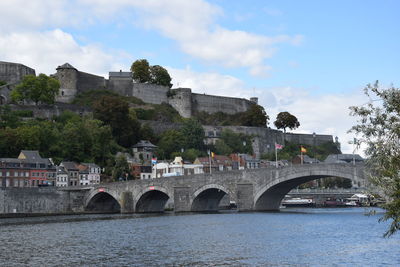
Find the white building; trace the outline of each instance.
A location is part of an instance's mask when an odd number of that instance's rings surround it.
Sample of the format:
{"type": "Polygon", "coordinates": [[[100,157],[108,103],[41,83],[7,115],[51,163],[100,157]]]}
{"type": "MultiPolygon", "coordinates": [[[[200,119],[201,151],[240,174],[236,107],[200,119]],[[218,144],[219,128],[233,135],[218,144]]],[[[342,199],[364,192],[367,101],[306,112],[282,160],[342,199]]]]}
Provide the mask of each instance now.
{"type": "Polygon", "coordinates": [[[68,174],[63,167],[57,167],[56,170],[56,181],[55,185],[58,187],[67,187],[68,185],[68,174]]]}
{"type": "Polygon", "coordinates": [[[97,165],[93,163],[83,163],[79,166],[80,172],[79,176],[80,176],[79,182],[80,180],[80,185],[86,185],[99,184],[100,180],[101,168],[97,165]]]}
{"type": "Polygon", "coordinates": [[[174,161],[170,163],[165,162],[161,162],[153,165],[152,172],[152,178],[156,178],[167,177],[175,176],[188,175],[199,174],[203,173],[203,165],[201,164],[185,164],[182,159],[181,157],[176,157],[174,161]]]}

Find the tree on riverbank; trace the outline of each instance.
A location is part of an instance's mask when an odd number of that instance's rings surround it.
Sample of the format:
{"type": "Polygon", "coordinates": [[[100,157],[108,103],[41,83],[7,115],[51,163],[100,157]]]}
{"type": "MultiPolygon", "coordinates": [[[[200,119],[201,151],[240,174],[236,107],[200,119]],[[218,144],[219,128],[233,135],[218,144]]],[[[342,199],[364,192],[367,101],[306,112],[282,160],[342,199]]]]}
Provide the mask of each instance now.
{"type": "Polygon", "coordinates": [[[377,81],[374,85],[368,84],[363,92],[370,98],[370,102],[364,105],[350,107],[351,111],[351,115],[359,117],[358,124],[352,127],[350,131],[355,133],[361,135],[360,142],[366,144],[367,148],[365,152],[368,157],[367,164],[371,174],[371,180],[373,184],[383,191],[388,198],[387,203],[383,206],[386,211],[385,215],[380,219],[384,221],[391,220],[391,224],[384,236],[389,236],[400,230],[400,89],[392,87],[385,89],[381,89],[377,81]]]}

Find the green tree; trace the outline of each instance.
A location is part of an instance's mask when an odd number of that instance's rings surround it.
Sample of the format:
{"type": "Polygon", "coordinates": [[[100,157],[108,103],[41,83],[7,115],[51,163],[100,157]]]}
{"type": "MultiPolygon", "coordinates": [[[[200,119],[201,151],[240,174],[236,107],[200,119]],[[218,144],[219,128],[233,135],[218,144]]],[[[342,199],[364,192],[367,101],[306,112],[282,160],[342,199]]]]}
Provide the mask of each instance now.
{"type": "Polygon", "coordinates": [[[284,133],[286,133],[286,128],[288,128],[292,130],[297,128],[301,125],[300,124],[297,118],[293,115],[288,112],[281,112],[279,113],[278,114],[276,120],[274,123],[274,124],[277,128],[278,129],[283,129],[284,133]]]}
{"type": "Polygon", "coordinates": [[[135,119],[131,116],[129,116],[129,106],[127,102],[123,100],[118,97],[110,96],[104,96],[94,103],[93,108],[94,117],[102,121],[106,124],[111,126],[113,136],[115,137],[118,144],[124,147],[129,147],[136,143],[139,139],[140,135],[140,125],[139,121],[135,119]]]}
{"type": "Polygon", "coordinates": [[[216,141],[215,146],[215,152],[219,155],[229,155],[233,153],[233,151],[231,147],[226,144],[223,140],[220,139],[216,141]]]}
{"type": "Polygon", "coordinates": [[[150,82],[154,84],[160,85],[167,86],[170,88],[172,87],[171,80],[171,78],[167,70],[161,66],[157,65],[155,65],[150,67],[150,82]]]}
{"type": "Polygon", "coordinates": [[[4,129],[0,129],[0,157],[17,157],[19,152],[20,147],[17,146],[18,140],[17,129],[6,128],[4,129]]]}
{"type": "Polygon", "coordinates": [[[150,69],[149,62],[145,59],[139,59],[141,60],[136,60],[131,66],[131,70],[133,79],[138,82],[140,83],[144,83],[152,81],[151,80],[150,69]]]}
{"type": "Polygon", "coordinates": [[[204,130],[202,126],[196,119],[191,118],[186,120],[185,120],[180,131],[183,137],[183,148],[188,149],[192,148],[196,149],[201,150],[204,148],[204,139],[205,135],[204,130]]]}
{"type": "Polygon", "coordinates": [[[56,95],[57,95],[60,87],[59,81],[55,79],[44,74],[40,74],[39,76],[29,75],[25,76],[21,83],[14,88],[11,93],[11,98],[13,101],[32,100],[37,106],[38,102],[48,104],[54,104],[56,95]]]}
{"type": "Polygon", "coordinates": [[[146,123],[142,125],[140,131],[140,135],[141,139],[145,140],[149,140],[151,143],[156,144],[158,140],[156,135],[153,130],[149,125],[149,124],[146,123]]]}
{"type": "Polygon", "coordinates": [[[236,133],[231,130],[227,129],[224,129],[221,134],[221,140],[231,149],[232,153],[246,153],[251,154],[253,153],[251,136],[236,133]]]}
{"type": "Polygon", "coordinates": [[[358,124],[352,127],[351,131],[361,136],[359,142],[364,143],[367,147],[365,152],[368,157],[367,164],[370,171],[371,180],[373,184],[383,191],[387,199],[387,203],[383,206],[386,211],[384,216],[380,219],[385,221],[390,220],[391,224],[384,236],[389,236],[400,230],[400,89],[392,87],[385,89],[380,88],[378,81],[374,84],[368,84],[364,90],[364,92],[371,100],[367,105],[357,106],[350,107],[351,111],[351,115],[358,117],[358,124]]]}
{"type": "Polygon", "coordinates": [[[2,80],[0,80],[0,86],[6,85],[8,83],[2,80]]]}
{"type": "Polygon", "coordinates": [[[170,130],[163,132],[158,143],[157,156],[162,159],[171,159],[171,156],[173,152],[177,152],[181,151],[182,148],[184,148],[184,144],[183,140],[184,138],[183,134],[179,131],[175,130],[170,130]]]}
{"type": "Polygon", "coordinates": [[[69,121],[65,126],[61,134],[61,145],[64,149],[63,150],[63,157],[65,160],[81,162],[90,161],[91,159],[90,154],[90,150],[92,146],[92,142],[91,137],[88,131],[84,126],[83,121],[75,122],[69,121]]]}
{"type": "Polygon", "coordinates": [[[268,123],[269,117],[266,113],[263,107],[259,105],[254,104],[250,106],[249,110],[241,114],[240,119],[241,124],[239,125],[247,126],[262,127],[266,127],[268,123]]]}
{"type": "Polygon", "coordinates": [[[125,179],[129,176],[130,170],[129,165],[125,156],[123,155],[121,155],[116,158],[115,165],[112,172],[112,176],[115,181],[119,180],[120,178],[125,179]]]}
{"type": "Polygon", "coordinates": [[[15,128],[20,124],[20,120],[18,116],[13,112],[11,110],[10,106],[6,105],[7,106],[0,106],[0,129],[8,127],[15,128]]]}

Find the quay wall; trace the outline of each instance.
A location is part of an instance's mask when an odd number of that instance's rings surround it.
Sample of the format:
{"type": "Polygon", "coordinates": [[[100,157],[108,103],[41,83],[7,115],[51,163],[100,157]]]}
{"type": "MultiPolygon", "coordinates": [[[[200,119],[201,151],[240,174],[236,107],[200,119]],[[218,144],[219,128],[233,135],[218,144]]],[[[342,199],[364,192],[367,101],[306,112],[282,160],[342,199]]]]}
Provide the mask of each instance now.
{"type": "Polygon", "coordinates": [[[4,188],[0,189],[0,215],[11,214],[58,214],[78,212],[84,212],[84,196],[87,191],[62,191],[52,187],[47,187],[45,188],[4,188]]]}

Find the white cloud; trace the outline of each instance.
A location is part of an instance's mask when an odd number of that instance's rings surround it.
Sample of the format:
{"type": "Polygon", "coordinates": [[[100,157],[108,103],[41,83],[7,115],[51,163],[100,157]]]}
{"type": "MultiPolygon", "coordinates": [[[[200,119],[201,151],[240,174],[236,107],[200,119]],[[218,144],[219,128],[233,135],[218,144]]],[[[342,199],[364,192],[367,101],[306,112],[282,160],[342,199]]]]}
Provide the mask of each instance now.
{"type": "Polygon", "coordinates": [[[156,30],[166,37],[176,41],[183,52],[202,61],[230,68],[244,67],[248,69],[250,74],[256,76],[266,77],[271,68],[265,61],[274,55],[279,44],[286,43],[297,45],[304,39],[301,35],[293,36],[284,35],[268,36],[224,28],[215,23],[216,19],[224,12],[219,7],[202,0],[172,0],[168,1],[158,0],[145,1],[139,0],[74,0],[70,1],[64,0],[38,0],[34,1],[14,0],[14,1],[0,1],[0,17],[7,22],[0,25],[0,33],[7,34],[18,32],[30,32],[46,30],[68,26],[75,26],[84,27],[88,24],[113,19],[125,23],[129,20],[138,26],[156,30]]]}
{"type": "Polygon", "coordinates": [[[191,88],[193,92],[198,93],[203,93],[215,95],[246,98],[250,97],[248,90],[245,89],[245,86],[243,81],[232,76],[209,72],[202,73],[191,70],[189,66],[184,69],[179,69],[167,67],[167,69],[173,79],[172,82],[174,85],[174,87],[191,88]]]}
{"type": "MultiPolygon", "coordinates": [[[[299,128],[293,132],[304,133],[310,133],[315,132],[318,134],[327,134],[339,137],[339,142],[341,142],[343,153],[352,153],[353,147],[348,142],[353,140],[354,135],[346,133],[352,126],[356,124],[356,118],[349,116],[349,106],[360,105],[366,102],[366,98],[362,93],[361,89],[357,92],[352,92],[347,94],[311,95],[307,91],[300,89],[287,87],[285,88],[275,88],[270,90],[277,100],[276,106],[266,107],[272,122],[275,120],[277,114],[283,111],[287,111],[296,116],[301,124],[299,128]]],[[[362,150],[357,152],[362,154],[362,150]]]]}
{"type": "Polygon", "coordinates": [[[32,1],[20,0],[14,0],[10,1],[0,1],[0,16],[3,22],[8,22],[0,24],[0,33],[16,31],[23,29],[25,31],[41,29],[46,28],[46,26],[57,27],[72,25],[79,25],[84,22],[88,22],[85,15],[85,11],[76,7],[78,3],[73,0],[36,0],[32,1]]]}
{"type": "Polygon", "coordinates": [[[264,61],[273,56],[277,49],[277,45],[281,43],[288,43],[294,45],[299,45],[303,39],[302,35],[290,36],[286,35],[270,36],[255,34],[243,31],[231,30],[221,27],[215,23],[216,17],[223,13],[219,7],[202,0],[198,0],[186,1],[182,0],[160,1],[136,1],[118,0],[114,1],[100,0],[85,0],[82,2],[92,5],[98,15],[115,12],[118,13],[122,9],[131,8],[141,11],[136,13],[142,20],[136,21],[137,25],[157,30],[163,35],[178,42],[179,45],[184,52],[195,58],[208,62],[228,67],[244,67],[249,69],[250,74],[257,76],[265,76],[270,68],[264,61]]]}
{"type": "Polygon", "coordinates": [[[71,64],[82,71],[94,73],[101,75],[105,75],[111,70],[118,70],[125,64],[117,62],[122,62],[123,54],[119,56],[120,52],[113,51],[110,53],[104,52],[100,46],[92,45],[80,46],[73,37],[73,36],[59,29],[50,31],[42,32],[23,32],[6,34],[0,35],[0,57],[2,60],[22,63],[33,68],[38,72],[49,74],[54,73],[56,67],[67,62],[71,64]]]}

